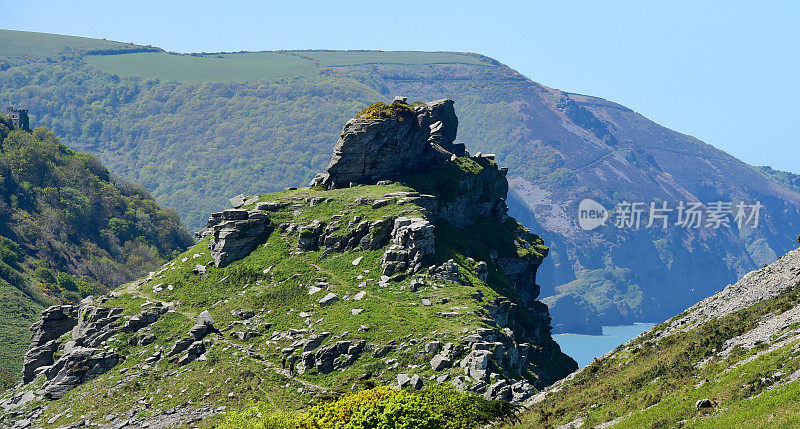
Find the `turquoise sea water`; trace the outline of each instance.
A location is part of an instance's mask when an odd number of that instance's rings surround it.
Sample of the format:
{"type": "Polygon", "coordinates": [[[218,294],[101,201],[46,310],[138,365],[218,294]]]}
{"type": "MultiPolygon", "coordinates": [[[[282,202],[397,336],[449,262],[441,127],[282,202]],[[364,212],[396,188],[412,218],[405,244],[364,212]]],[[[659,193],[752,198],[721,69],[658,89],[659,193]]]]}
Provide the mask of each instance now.
{"type": "Polygon", "coordinates": [[[591,363],[595,357],[599,357],[623,343],[631,339],[654,326],[654,323],[636,323],[632,325],[612,326],[602,326],[603,335],[561,334],[553,335],[554,340],[559,344],[563,352],[575,359],[581,368],[591,363]]]}

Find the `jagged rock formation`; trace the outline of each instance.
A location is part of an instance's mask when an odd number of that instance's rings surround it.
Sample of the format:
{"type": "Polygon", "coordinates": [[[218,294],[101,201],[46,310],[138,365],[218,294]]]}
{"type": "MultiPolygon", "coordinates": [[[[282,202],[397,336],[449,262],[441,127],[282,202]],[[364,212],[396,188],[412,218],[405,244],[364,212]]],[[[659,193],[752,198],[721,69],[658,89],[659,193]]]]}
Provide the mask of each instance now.
{"type": "Polygon", "coordinates": [[[246,256],[260,244],[262,244],[267,240],[270,229],[269,219],[265,216],[262,210],[253,210],[232,209],[212,214],[208,221],[206,228],[197,234],[198,238],[204,238],[210,235],[212,238],[209,243],[215,267],[223,267],[246,256]]]}
{"type": "Polygon", "coordinates": [[[108,371],[125,358],[115,352],[78,346],[66,351],[64,356],[59,359],[54,365],[44,373],[49,378],[44,388],[44,396],[49,399],[59,399],[71,389],[108,371]]]}
{"type": "Polygon", "coordinates": [[[157,321],[160,316],[166,312],[167,308],[157,303],[138,314],[127,318],[123,324],[123,309],[103,307],[91,304],[92,300],[90,297],[78,306],[53,306],[44,311],[40,320],[31,328],[34,332],[23,369],[22,384],[30,383],[38,374],[44,374],[46,381],[43,388],[44,396],[51,399],[61,398],[68,391],[83,383],[108,371],[122,361],[124,357],[105,346],[105,341],[122,331],[136,332],[157,321]],[[70,332],[69,340],[60,343],[62,336],[70,332]],[[54,361],[54,357],[59,351],[61,356],[54,361]]]}
{"type": "MultiPolygon", "coordinates": [[[[124,358],[112,351],[101,348],[102,343],[116,333],[120,327],[118,321],[122,315],[122,309],[83,305],[76,307],[51,307],[44,311],[41,323],[33,337],[48,338],[59,338],[68,331],[66,327],[71,326],[71,340],[61,344],[54,340],[48,343],[47,353],[40,355],[45,358],[26,362],[23,372],[23,382],[31,380],[29,374],[43,373],[47,380],[43,388],[44,396],[51,399],[57,399],[76,386],[106,372],[124,358]],[[53,356],[56,351],[62,352],[62,356],[53,362],[53,356]]],[[[29,351],[42,350],[36,348],[34,340],[29,351]]]]}
{"type": "Polygon", "coordinates": [[[353,364],[365,349],[366,341],[363,340],[355,342],[346,340],[344,341],[339,341],[329,346],[323,347],[315,352],[311,351],[307,351],[302,354],[298,368],[299,372],[304,372],[306,369],[313,368],[321,374],[327,374],[335,370],[341,370],[353,364]]]}
{"type": "Polygon", "coordinates": [[[422,267],[422,262],[425,257],[434,253],[434,227],[428,220],[420,218],[413,218],[399,217],[394,220],[394,226],[391,233],[392,243],[383,256],[381,260],[384,275],[392,275],[401,271],[418,272],[422,267]]]}
{"type": "Polygon", "coordinates": [[[349,120],[345,125],[325,173],[317,174],[310,186],[322,185],[328,189],[348,187],[354,184],[374,184],[383,180],[393,180],[412,173],[424,171],[449,160],[454,156],[465,156],[464,144],[455,144],[458,122],[452,100],[444,99],[425,104],[408,106],[399,99],[386,108],[388,117],[381,117],[383,106],[374,105],[364,111],[361,116],[349,120]],[[368,117],[371,113],[378,113],[378,118],[368,117]]]}
{"type": "Polygon", "coordinates": [[[22,383],[29,383],[35,378],[37,370],[53,364],[53,357],[58,345],[55,340],[73,329],[77,323],[77,307],[70,305],[56,306],[48,308],[42,312],[41,319],[30,328],[33,332],[29,349],[25,356],[22,373],[22,383]]]}
{"type": "Polygon", "coordinates": [[[422,183],[417,183],[414,177],[406,179],[409,183],[422,188],[435,197],[422,201],[429,210],[434,218],[446,221],[452,225],[460,228],[472,225],[479,219],[491,217],[503,220],[507,219],[508,208],[506,202],[508,191],[508,183],[506,179],[507,168],[498,166],[494,161],[494,155],[478,153],[473,157],[464,157],[453,160],[460,163],[472,173],[468,175],[457,175],[447,174],[452,167],[442,166],[438,182],[433,186],[427,186],[422,183]]]}
{"type": "MultiPolygon", "coordinates": [[[[190,328],[188,336],[182,338],[175,343],[166,355],[172,362],[176,362],[182,366],[191,362],[205,354],[207,347],[203,340],[209,333],[218,332],[213,324],[214,322],[208,311],[205,311],[198,316],[196,324],[190,328]]],[[[153,359],[153,362],[157,361],[160,356],[153,359]]]]}

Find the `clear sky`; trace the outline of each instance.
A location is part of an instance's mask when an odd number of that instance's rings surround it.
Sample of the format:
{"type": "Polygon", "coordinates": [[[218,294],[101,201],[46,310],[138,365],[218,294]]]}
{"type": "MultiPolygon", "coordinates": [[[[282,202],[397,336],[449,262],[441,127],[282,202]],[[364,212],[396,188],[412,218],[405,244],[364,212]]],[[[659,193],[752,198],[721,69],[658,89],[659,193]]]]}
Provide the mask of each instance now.
{"type": "Polygon", "coordinates": [[[665,126],[695,136],[750,163],[800,173],[800,141],[796,128],[800,123],[797,105],[800,93],[800,1],[566,1],[376,1],[162,1],[2,0],[1,28],[76,35],[153,45],[179,52],[298,49],[450,50],[476,52],[491,56],[539,82],[555,88],[603,97],[624,104],[665,126]]]}

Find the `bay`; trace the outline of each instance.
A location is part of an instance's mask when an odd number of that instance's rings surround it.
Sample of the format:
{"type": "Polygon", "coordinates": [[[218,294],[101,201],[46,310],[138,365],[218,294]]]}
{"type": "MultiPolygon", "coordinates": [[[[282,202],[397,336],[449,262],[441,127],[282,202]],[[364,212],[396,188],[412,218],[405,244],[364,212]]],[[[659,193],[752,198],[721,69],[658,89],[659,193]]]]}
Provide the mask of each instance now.
{"type": "Polygon", "coordinates": [[[611,326],[602,326],[602,335],[589,335],[565,333],[553,335],[554,340],[559,344],[563,352],[575,359],[581,368],[591,363],[595,357],[599,357],[611,350],[654,326],[654,323],[635,323],[631,325],[611,326]]]}

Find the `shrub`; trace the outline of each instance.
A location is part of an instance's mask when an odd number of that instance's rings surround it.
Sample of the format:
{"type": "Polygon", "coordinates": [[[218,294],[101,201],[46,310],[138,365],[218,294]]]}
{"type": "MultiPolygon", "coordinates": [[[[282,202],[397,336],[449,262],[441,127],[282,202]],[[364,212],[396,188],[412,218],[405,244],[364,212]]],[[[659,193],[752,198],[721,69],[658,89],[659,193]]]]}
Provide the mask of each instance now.
{"type": "Polygon", "coordinates": [[[365,119],[375,119],[398,118],[402,121],[406,117],[413,115],[413,111],[407,104],[397,103],[386,104],[381,102],[377,102],[370,105],[366,108],[358,112],[356,116],[365,119]]]}
{"type": "Polygon", "coordinates": [[[280,429],[288,428],[305,429],[363,429],[376,428],[409,429],[464,429],[477,427],[496,419],[509,418],[515,414],[517,407],[502,401],[489,401],[477,396],[461,392],[448,384],[421,391],[405,391],[386,386],[377,387],[343,395],[332,401],[312,407],[306,411],[294,414],[267,410],[263,405],[256,405],[248,409],[230,414],[219,427],[225,429],[229,428],[280,429]]]}
{"type": "Polygon", "coordinates": [[[436,413],[429,404],[423,402],[420,395],[384,386],[342,396],[337,401],[312,407],[309,411],[300,415],[297,420],[297,427],[304,429],[321,429],[325,428],[346,429],[361,429],[382,427],[404,429],[421,429],[436,428],[438,419],[436,413]]]}
{"type": "Polygon", "coordinates": [[[276,411],[269,409],[263,404],[258,404],[241,411],[229,413],[223,423],[218,426],[219,429],[296,429],[294,414],[286,412],[276,411]]]}

